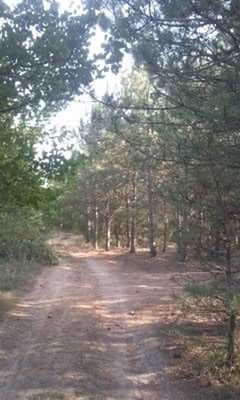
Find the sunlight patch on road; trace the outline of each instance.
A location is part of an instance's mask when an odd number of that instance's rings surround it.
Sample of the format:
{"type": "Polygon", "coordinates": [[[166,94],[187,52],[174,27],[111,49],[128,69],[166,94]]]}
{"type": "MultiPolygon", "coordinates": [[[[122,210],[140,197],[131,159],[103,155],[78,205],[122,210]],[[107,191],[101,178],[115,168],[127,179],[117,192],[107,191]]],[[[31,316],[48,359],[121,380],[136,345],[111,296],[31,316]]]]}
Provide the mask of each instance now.
{"type": "Polygon", "coordinates": [[[71,309],[92,309],[93,307],[93,305],[81,304],[77,304],[72,306],[71,305],[71,309]]]}
{"type": "Polygon", "coordinates": [[[147,384],[151,383],[154,379],[156,379],[157,374],[152,372],[148,372],[150,373],[144,373],[136,375],[131,375],[127,377],[135,384],[144,383],[142,384],[147,384]]]}
{"type": "Polygon", "coordinates": [[[10,312],[8,313],[10,316],[17,317],[22,317],[26,318],[24,317],[29,317],[29,314],[22,312],[10,312]]]}

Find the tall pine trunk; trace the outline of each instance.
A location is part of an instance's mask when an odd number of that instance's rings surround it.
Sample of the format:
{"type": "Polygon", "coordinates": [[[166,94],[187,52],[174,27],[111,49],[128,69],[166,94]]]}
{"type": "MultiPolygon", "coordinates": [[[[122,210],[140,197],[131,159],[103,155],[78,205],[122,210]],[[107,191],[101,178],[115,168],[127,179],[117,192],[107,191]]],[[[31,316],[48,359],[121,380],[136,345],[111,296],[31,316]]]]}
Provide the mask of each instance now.
{"type": "Polygon", "coordinates": [[[111,223],[109,215],[107,215],[106,218],[106,225],[105,227],[106,231],[105,246],[105,250],[108,251],[109,251],[111,244],[111,223]]]}
{"type": "Polygon", "coordinates": [[[132,193],[131,211],[131,215],[130,234],[130,253],[135,253],[136,251],[136,198],[137,194],[136,185],[136,174],[134,174],[132,182],[132,187],[133,195],[132,193]]]}
{"type": "Polygon", "coordinates": [[[98,226],[99,214],[97,206],[95,206],[94,211],[94,239],[93,237],[94,241],[94,247],[97,251],[98,247],[98,226]]]}
{"type": "Polygon", "coordinates": [[[136,251],[136,227],[135,216],[132,216],[131,218],[130,235],[130,253],[135,253],[136,251]]]}
{"type": "Polygon", "coordinates": [[[181,188],[179,188],[178,200],[177,209],[178,238],[177,245],[177,257],[180,262],[186,262],[188,243],[187,237],[188,233],[188,205],[187,201],[188,197],[188,167],[185,163],[183,171],[183,179],[181,188]]]}
{"type": "Polygon", "coordinates": [[[126,202],[126,244],[127,248],[130,248],[130,220],[129,203],[129,198],[127,195],[126,202]]]}
{"type": "Polygon", "coordinates": [[[187,252],[186,232],[187,217],[185,212],[182,213],[182,211],[180,207],[178,210],[177,221],[178,225],[177,229],[178,229],[177,235],[178,233],[177,242],[177,257],[178,261],[183,262],[187,261],[186,260],[187,252]]]}
{"type": "Polygon", "coordinates": [[[118,247],[119,249],[120,245],[120,228],[119,223],[117,223],[114,225],[114,229],[115,243],[116,247],[118,247]]]}
{"type": "Polygon", "coordinates": [[[88,210],[87,219],[87,227],[86,238],[86,242],[89,243],[91,239],[91,228],[92,224],[91,223],[90,213],[88,210]]]}
{"type": "Polygon", "coordinates": [[[154,210],[153,188],[152,172],[149,168],[147,175],[147,180],[148,180],[147,184],[148,196],[148,224],[149,242],[149,246],[150,256],[154,258],[157,254],[155,239],[155,231],[154,210]]]}
{"type": "Polygon", "coordinates": [[[235,344],[236,326],[237,312],[233,304],[234,298],[232,276],[231,243],[229,239],[227,239],[226,244],[226,277],[228,289],[229,316],[228,336],[227,355],[227,365],[230,369],[232,367],[235,361],[235,344]]]}
{"type": "Polygon", "coordinates": [[[167,249],[168,237],[168,223],[167,208],[166,199],[164,199],[163,206],[163,237],[162,252],[165,253],[167,249]]]}
{"type": "Polygon", "coordinates": [[[231,228],[229,224],[229,216],[226,209],[225,204],[224,198],[222,194],[221,182],[217,173],[214,167],[214,163],[211,163],[211,171],[213,180],[215,184],[217,204],[218,208],[222,215],[221,225],[223,228],[223,232],[225,237],[226,265],[226,270],[225,268],[226,275],[228,303],[229,319],[228,332],[227,355],[226,365],[231,368],[235,361],[236,351],[235,346],[236,348],[235,334],[236,336],[236,327],[237,311],[234,306],[234,296],[232,276],[232,264],[231,233],[231,228]]]}
{"type": "Polygon", "coordinates": [[[110,202],[109,197],[106,202],[105,209],[106,214],[105,215],[105,250],[108,251],[110,250],[111,242],[111,217],[110,206],[110,202]]]}

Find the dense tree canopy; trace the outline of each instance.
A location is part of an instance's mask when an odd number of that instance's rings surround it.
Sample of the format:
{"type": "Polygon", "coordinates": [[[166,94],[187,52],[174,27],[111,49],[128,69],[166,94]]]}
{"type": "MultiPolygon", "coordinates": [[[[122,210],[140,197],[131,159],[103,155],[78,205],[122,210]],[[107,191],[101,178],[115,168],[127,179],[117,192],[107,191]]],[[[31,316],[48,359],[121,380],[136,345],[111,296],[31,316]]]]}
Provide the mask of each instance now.
{"type": "Polygon", "coordinates": [[[95,69],[94,63],[89,56],[89,43],[92,33],[92,27],[94,19],[92,14],[73,15],[68,12],[60,13],[58,3],[54,1],[46,2],[39,0],[23,0],[11,10],[1,2],[0,34],[0,113],[15,112],[34,109],[36,111],[45,107],[49,110],[49,106],[53,106],[57,103],[58,107],[83,91],[81,90],[92,81],[95,69]]]}

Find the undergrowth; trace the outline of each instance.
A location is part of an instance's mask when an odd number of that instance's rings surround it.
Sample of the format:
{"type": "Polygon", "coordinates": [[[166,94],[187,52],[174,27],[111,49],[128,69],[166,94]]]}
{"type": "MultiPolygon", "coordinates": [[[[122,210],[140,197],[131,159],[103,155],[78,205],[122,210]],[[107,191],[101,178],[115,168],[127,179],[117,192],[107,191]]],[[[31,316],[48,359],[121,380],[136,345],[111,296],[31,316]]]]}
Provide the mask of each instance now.
{"type": "MultiPolygon", "coordinates": [[[[228,305],[226,299],[227,297],[221,281],[208,281],[210,282],[200,283],[192,282],[185,287],[184,293],[184,297],[179,304],[182,314],[178,326],[177,337],[181,339],[184,344],[185,349],[180,372],[198,379],[208,387],[207,392],[207,396],[199,392],[193,400],[205,400],[206,398],[210,400],[234,400],[240,398],[240,355],[238,350],[235,364],[232,368],[228,368],[226,364],[227,353],[226,352],[226,336],[228,317],[228,305]]],[[[235,348],[240,349],[239,344],[237,339],[235,348]]],[[[240,337],[238,329],[236,334],[240,337]]]]}
{"type": "Polygon", "coordinates": [[[0,291],[9,291],[16,289],[24,284],[24,282],[39,272],[42,265],[53,265],[57,263],[57,258],[52,249],[45,241],[46,233],[42,220],[41,214],[35,211],[27,209],[18,209],[0,213],[0,291]]]}

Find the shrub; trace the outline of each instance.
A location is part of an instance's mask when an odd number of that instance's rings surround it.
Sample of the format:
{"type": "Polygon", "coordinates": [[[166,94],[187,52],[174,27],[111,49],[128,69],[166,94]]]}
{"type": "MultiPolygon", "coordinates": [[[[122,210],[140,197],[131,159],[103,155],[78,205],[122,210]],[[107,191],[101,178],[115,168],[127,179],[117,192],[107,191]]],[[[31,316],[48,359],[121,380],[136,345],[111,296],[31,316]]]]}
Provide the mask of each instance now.
{"type": "Polygon", "coordinates": [[[46,233],[41,218],[41,214],[35,211],[27,209],[20,209],[12,211],[0,213],[0,290],[6,291],[14,289],[22,285],[30,276],[34,274],[40,269],[40,265],[52,265],[57,263],[57,258],[50,247],[45,240],[46,233]]]}
{"type": "Polygon", "coordinates": [[[56,262],[56,258],[50,248],[45,241],[44,237],[46,234],[41,218],[41,214],[35,211],[27,209],[20,209],[9,212],[4,212],[0,213],[0,258],[4,260],[16,260],[24,263],[34,261],[46,264],[51,264],[56,262]]]}
{"type": "Polygon", "coordinates": [[[189,284],[185,286],[185,290],[188,295],[194,298],[203,298],[210,297],[210,298],[214,297],[218,293],[219,289],[215,282],[212,282],[207,284],[189,283],[189,284]]]}

